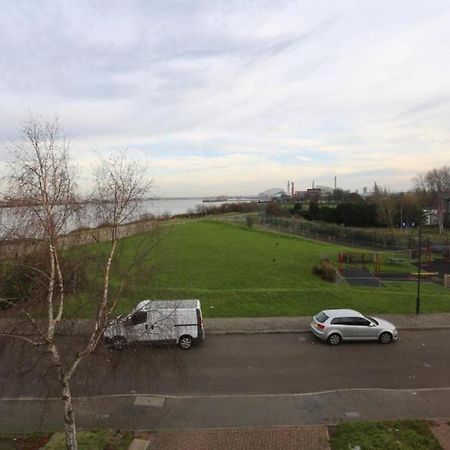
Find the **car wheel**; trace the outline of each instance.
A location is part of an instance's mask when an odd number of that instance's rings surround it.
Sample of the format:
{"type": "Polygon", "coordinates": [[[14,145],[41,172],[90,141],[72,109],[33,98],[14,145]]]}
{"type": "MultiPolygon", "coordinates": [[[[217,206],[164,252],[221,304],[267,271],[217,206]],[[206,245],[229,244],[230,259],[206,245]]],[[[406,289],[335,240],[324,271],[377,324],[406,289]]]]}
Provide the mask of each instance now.
{"type": "Polygon", "coordinates": [[[327,342],[331,345],[338,345],[341,341],[342,339],[340,335],[336,333],[333,333],[328,337],[327,342]]]}
{"type": "Polygon", "coordinates": [[[127,341],[125,337],[121,336],[114,336],[112,340],[112,347],[116,350],[124,350],[127,346],[127,341]]]}
{"type": "Polygon", "coordinates": [[[179,340],[178,344],[181,349],[186,350],[190,349],[192,347],[193,343],[193,339],[191,336],[185,335],[184,334],[179,340]]]}
{"type": "Polygon", "coordinates": [[[391,333],[387,332],[383,332],[380,336],[379,338],[379,342],[382,344],[388,344],[392,341],[392,337],[391,333]]]}

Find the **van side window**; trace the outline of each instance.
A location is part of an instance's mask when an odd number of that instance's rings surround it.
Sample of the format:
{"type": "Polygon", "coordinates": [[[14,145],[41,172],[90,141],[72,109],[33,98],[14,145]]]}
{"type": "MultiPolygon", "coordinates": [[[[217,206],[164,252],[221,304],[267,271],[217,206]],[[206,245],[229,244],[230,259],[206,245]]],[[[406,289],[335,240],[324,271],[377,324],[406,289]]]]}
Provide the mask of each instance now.
{"type": "Polygon", "coordinates": [[[130,319],[132,324],[135,325],[143,323],[145,323],[147,319],[147,312],[145,311],[136,311],[131,317],[130,319]]]}

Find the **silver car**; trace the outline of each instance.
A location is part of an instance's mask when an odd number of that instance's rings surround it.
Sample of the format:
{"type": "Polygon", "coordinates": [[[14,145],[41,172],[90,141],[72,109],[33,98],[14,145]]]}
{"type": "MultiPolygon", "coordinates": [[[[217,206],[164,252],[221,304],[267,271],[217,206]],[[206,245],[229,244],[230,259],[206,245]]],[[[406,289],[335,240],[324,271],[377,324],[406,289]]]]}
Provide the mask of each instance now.
{"type": "Polygon", "coordinates": [[[316,336],[332,345],[337,345],[343,340],[347,341],[356,340],[376,340],[383,344],[387,344],[398,338],[398,332],[394,324],[383,319],[366,316],[357,311],[348,309],[336,309],[334,310],[325,310],[314,316],[311,325],[311,330],[316,336]]]}

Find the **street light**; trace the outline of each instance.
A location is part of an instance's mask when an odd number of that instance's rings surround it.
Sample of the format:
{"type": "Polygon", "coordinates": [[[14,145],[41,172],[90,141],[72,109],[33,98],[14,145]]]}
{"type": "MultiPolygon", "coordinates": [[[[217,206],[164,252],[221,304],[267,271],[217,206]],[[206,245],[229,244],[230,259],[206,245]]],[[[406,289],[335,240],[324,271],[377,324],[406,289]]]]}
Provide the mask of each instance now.
{"type": "Polygon", "coordinates": [[[420,314],[420,292],[421,270],[421,255],[422,247],[421,249],[422,241],[421,243],[422,237],[422,222],[425,217],[431,214],[429,213],[424,213],[419,219],[419,245],[418,262],[417,283],[417,287],[416,308],[416,315],[420,314]]]}

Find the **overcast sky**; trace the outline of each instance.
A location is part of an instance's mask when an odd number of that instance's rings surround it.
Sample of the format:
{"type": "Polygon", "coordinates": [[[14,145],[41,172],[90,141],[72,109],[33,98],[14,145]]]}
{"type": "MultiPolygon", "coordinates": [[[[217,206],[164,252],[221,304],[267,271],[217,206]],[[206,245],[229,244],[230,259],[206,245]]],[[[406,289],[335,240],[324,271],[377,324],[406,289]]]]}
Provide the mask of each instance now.
{"type": "MultiPolygon", "coordinates": [[[[9,143],[17,138],[19,128],[30,112],[49,118],[59,116],[72,140],[72,155],[80,167],[81,175],[88,181],[92,158],[124,147],[148,166],[155,183],[155,195],[184,196],[257,193],[272,187],[285,187],[288,179],[295,182],[296,189],[303,190],[315,183],[332,186],[336,175],[338,187],[355,190],[377,183],[395,190],[409,189],[413,175],[450,162],[450,2],[446,0],[360,0],[298,1],[268,0],[92,1],[0,0],[0,143],[9,143]]],[[[0,161],[10,158],[2,145],[0,161]]]]}

